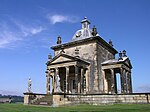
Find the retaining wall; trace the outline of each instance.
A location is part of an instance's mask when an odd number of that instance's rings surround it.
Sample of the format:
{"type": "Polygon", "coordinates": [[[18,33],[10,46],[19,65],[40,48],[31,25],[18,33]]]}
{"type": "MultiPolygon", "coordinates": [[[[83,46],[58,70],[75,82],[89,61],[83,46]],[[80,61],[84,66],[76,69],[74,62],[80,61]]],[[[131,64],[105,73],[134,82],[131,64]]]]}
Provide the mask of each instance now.
{"type": "Polygon", "coordinates": [[[66,95],[65,97],[69,98],[68,99],[68,101],[71,101],[73,103],[81,103],[96,104],[102,104],[117,103],[150,103],[150,93],[139,93],[135,94],[94,94],[78,95],[66,95]]]}

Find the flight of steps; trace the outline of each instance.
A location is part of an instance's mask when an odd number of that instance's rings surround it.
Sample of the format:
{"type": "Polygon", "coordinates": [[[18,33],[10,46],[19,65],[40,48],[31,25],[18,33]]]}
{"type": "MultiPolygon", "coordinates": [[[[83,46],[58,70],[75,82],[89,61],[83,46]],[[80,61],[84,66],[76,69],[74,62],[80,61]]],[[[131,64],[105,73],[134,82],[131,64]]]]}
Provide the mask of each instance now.
{"type": "Polygon", "coordinates": [[[45,97],[39,98],[33,101],[32,104],[37,105],[52,105],[53,101],[52,95],[46,95],[45,97]]]}

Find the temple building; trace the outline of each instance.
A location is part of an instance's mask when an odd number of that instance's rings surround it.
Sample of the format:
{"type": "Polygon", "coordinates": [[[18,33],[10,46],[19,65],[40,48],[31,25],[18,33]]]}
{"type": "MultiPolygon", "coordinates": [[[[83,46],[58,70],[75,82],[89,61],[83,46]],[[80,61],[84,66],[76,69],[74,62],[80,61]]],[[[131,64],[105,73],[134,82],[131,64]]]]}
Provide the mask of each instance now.
{"type": "Polygon", "coordinates": [[[90,29],[90,23],[88,19],[84,18],[81,22],[82,27],[81,29],[76,31],[76,32],[73,36],[71,41],[67,43],[62,43],[61,37],[59,36],[58,35],[57,41],[57,45],[51,47],[52,50],[54,50],[54,58],[50,54],[48,57],[48,62],[46,63],[47,67],[46,73],[47,81],[47,94],[52,94],[60,92],[62,93],[71,94],[93,94],[97,93],[102,94],[100,93],[116,94],[117,92],[117,81],[116,74],[120,73],[120,81],[121,93],[132,93],[132,85],[131,72],[132,66],[130,62],[129,58],[126,54],[126,51],[119,52],[119,58],[116,59],[115,56],[118,52],[113,46],[111,39],[108,43],[106,41],[102,39],[100,35],[99,35],[95,26],[94,25],[92,29],[90,29]],[[57,76],[59,77],[60,89],[61,90],[57,90],[57,76]]]}
{"type": "Polygon", "coordinates": [[[24,92],[24,104],[43,105],[47,105],[52,107],[73,105],[80,104],[88,104],[92,105],[121,103],[129,104],[127,103],[137,103],[141,104],[150,102],[150,93],[133,93],[132,89],[132,85],[131,72],[132,66],[129,58],[127,55],[125,50],[119,52],[114,48],[111,40],[107,43],[98,33],[96,27],[90,28],[90,23],[88,19],[84,18],[81,22],[82,27],[79,31],[78,29],[73,36],[71,41],[67,43],[62,43],[62,38],[58,35],[56,45],[51,47],[52,50],[54,50],[54,57],[50,53],[48,56],[48,60],[46,63],[47,67],[46,72],[46,94],[37,93],[31,92],[31,81],[29,78],[28,85],[28,92],[24,92]]]}

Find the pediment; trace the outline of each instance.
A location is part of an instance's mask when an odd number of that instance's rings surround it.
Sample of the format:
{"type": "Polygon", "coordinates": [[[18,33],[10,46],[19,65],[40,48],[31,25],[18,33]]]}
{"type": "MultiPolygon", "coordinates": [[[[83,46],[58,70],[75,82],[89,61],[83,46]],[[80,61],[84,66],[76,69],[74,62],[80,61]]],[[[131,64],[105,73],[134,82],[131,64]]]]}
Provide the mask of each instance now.
{"type": "Polygon", "coordinates": [[[56,63],[64,62],[69,61],[74,61],[71,59],[63,56],[59,56],[59,57],[52,61],[51,64],[56,63]]]}
{"type": "Polygon", "coordinates": [[[50,61],[49,61],[45,64],[49,65],[53,64],[52,65],[54,64],[65,63],[68,62],[66,63],[71,62],[77,62],[75,61],[81,62],[85,64],[90,64],[90,62],[84,60],[73,56],[68,55],[68,54],[61,53],[56,56],[50,61]]]}

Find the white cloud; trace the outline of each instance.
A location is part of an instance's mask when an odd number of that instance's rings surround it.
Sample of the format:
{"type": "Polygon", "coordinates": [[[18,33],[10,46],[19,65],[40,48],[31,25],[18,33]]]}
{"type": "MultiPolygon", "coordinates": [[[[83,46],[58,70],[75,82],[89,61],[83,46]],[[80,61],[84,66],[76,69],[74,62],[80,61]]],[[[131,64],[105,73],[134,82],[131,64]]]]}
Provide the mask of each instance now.
{"type": "Polygon", "coordinates": [[[19,22],[15,20],[13,20],[13,21],[17,27],[21,30],[21,34],[22,33],[24,37],[31,36],[39,33],[43,31],[44,30],[46,30],[41,26],[34,26],[36,27],[30,26],[24,25],[24,24],[19,22]]]}
{"type": "Polygon", "coordinates": [[[41,32],[45,29],[43,28],[41,26],[37,28],[32,28],[31,31],[32,34],[36,34],[41,32]]]}
{"type": "Polygon", "coordinates": [[[7,45],[17,41],[19,40],[23,40],[20,38],[19,38],[18,34],[14,32],[10,31],[10,30],[6,25],[2,25],[4,26],[0,27],[0,48],[4,48],[8,46],[7,45]]]}
{"type": "Polygon", "coordinates": [[[24,37],[32,36],[41,32],[44,30],[46,30],[41,26],[36,26],[34,27],[28,26],[15,20],[12,20],[11,18],[11,23],[10,25],[10,21],[2,22],[0,24],[0,48],[9,48],[14,47],[16,46],[15,42],[20,41],[22,41],[26,38],[24,37]],[[13,23],[13,27],[12,25],[13,23]]]}
{"type": "Polygon", "coordinates": [[[78,21],[78,17],[74,16],[71,16],[61,15],[55,14],[57,15],[48,15],[48,19],[50,20],[51,24],[54,24],[63,22],[67,22],[74,23],[78,21]]]}

